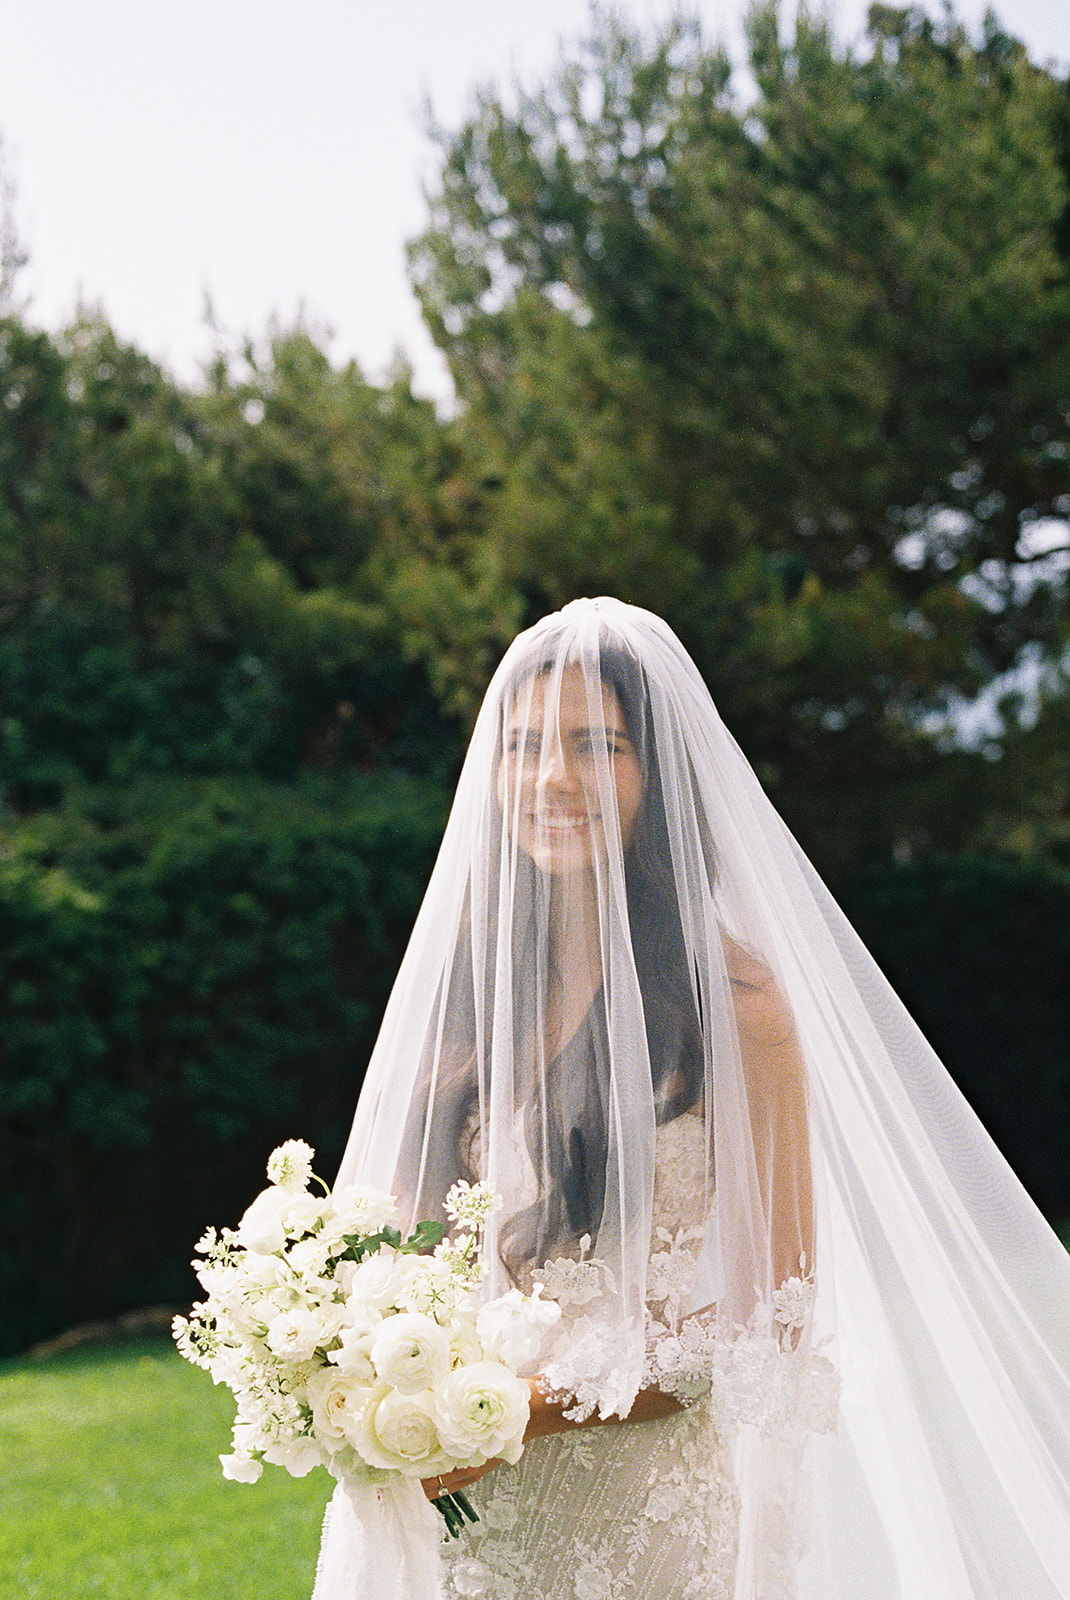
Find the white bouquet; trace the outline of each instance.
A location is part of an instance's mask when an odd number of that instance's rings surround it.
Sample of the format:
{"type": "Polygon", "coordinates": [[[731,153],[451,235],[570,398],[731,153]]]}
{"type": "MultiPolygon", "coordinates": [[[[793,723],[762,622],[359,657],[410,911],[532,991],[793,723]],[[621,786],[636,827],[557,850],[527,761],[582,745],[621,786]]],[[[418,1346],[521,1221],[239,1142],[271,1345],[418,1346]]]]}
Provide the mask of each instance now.
{"type": "MultiPolygon", "coordinates": [[[[561,1314],[556,1303],[513,1291],[481,1306],[477,1292],[484,1273],[479,1251],[486,1220],[501,1204],[487,1185],[456,1184],[444,1202],[454,1235],[440,1222],[422,1222],[402,1240],[393,1197],[359,1184],[332,1193],[312,1174],[313,1149],[296,1139],[277,1148],[267,1165],[271,1185],[252,1202],[237,1229],[209,1230],[199,1242],[195,1270],[208,1298],[173,1324],[180,1353],[232,1389],[237,1406],[232,1453],[219,1457],[227,1478],[255,1482],[267,1461],[301,1477],[320,1464],[349,1489],[434,1476],[494,1459],[518,1460],[529,1413],[529,1387],[521,1373],[533,1369],[543,1331],[561,1314]]],[[[454,1535],[471,1508],[462,1495],[436,1501],[454,1535]]]]}

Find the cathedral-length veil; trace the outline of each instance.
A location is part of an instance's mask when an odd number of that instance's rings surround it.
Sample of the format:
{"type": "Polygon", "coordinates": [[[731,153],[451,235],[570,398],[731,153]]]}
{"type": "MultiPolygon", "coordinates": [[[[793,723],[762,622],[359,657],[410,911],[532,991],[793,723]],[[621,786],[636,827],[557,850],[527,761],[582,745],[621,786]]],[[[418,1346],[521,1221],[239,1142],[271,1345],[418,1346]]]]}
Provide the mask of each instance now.
{"type": "MultiPolygon", "coordinates": [[[[748,1600],[1050,1600],[1070,1595],[1070,1268],[1067,1258],[770,805],[675,635],[655,616],[612,600],[575,601],[514,640],[493,679],[477,721],[437,865],[383,1022],[340,1175],[396,1191],[410,1220],[433,1215],[456,1178],[488,1178],[506,1201],[489,1234],[488,1295],[541,1282],[565,1312],[540,1365],[543,1387],[578,1416],[626,1416],[639,1390],[659,1387],[710,1416],[717,1470],[707,1474],[690,1435],[688,1525],[708,1565],[659,1569],[644,1554],[582,1587],[563,1568],[583,1569],[582,1510],[547,1579],[458,1579],[457,1593],[712,1595],[748,1600]],[[693,1522],[706,1483],[713,1541],[693,1522]]],[[[651,1423],[582,1429],[588,1451],[632,1449],[651,1423]]],[[[673,1511],[656,1509],[657,1483],[640,1483],[653,1539],[673,1511]]],[[[324,1562],[341,1571],[343,1531],[328,1520],[324,1562]]]]}

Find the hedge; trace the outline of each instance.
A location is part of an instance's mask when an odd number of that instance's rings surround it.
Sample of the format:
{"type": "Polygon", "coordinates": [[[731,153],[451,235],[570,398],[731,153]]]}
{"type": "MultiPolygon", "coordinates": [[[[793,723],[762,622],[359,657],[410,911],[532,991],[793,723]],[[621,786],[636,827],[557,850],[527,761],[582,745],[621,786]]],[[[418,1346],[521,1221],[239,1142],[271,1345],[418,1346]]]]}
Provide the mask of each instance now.
{"type": "Polygon", "coordinates": [[[257,780],[154,782],[70,792],[63,810],[7,832],[0,847],[0,1002],[5,1020],[0,1047],[0,1353],[15,1350],[72,1322],[158,1301],[188,1299],[194,1287],[187,1262],[205,1224],[233,1219],[262,1182],[264,1157],[278,1138],[301,1135],[317,1146],[326,1174],[337,1162],[386,994],[426,880],[445,813],[441,789],[412,779],[352,775],[281,786],[257,780]]]}

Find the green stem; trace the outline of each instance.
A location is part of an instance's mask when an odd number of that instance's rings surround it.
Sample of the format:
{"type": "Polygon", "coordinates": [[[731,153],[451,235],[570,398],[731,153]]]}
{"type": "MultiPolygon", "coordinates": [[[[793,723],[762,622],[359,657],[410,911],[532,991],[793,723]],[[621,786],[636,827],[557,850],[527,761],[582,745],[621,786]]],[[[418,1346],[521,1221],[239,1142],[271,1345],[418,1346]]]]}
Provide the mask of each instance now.
{"type": "Polygon", "coordinates": [[[460,1491],[456,1491],[451,1494],[444,1494],[435,1498],[432,1503],[444,1519],[449,1537],[456,1539],[464,1528],[466,1520],[473,1523],[479,1520],[478,1516],[467,1497],[460,1491]]]}

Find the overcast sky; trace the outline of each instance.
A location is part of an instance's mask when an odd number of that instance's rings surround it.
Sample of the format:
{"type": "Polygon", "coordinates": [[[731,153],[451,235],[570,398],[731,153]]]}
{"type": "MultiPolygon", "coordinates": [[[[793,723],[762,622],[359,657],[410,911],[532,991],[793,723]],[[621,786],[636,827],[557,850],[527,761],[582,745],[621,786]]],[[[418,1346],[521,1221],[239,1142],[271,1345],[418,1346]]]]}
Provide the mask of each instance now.
{"type": "MultiPolygon", "coordinates": [[[[205,297],[210,294],[218,323],[233,337],[262,334],[272,313],[288,321],[302,304],[312,320],[333,330],[335,358],[354,356],[377,379],[400,345],[416,366],[418,388],[444,395],[445,375],[424,332],[405,276],[404,243],[425,221],[421,182],[433,169],[419,111],[426,96],[447,126],[459,122],[479,82],[538,84],[566,40],[584,31],[587,0],[301,0],[0,0],[0,124],[20,232],[32,258],[22,284],[33,320],[55,327],[70,316],[79,298],[102,306],[119,331],[189,379],[211,348],[204,324],[205,297]]],[[[1035,60],[1070,64],[1069,0],[1006,0],[996,9],[1006,29],[1024,39],[1035,60]]],[[[737,58],[744,0],[698,0],[709,36],[723,38],[737,58]]],[[[842,0],[832,9],[841,38],[856,38],[862,29],[867,0],[842,0]]],[[[623,0],[616,9],[636,22],[660,21],[674,9],[672,0],[623,0]]],[[[985,11],[984,0],[962,0],[957,13],[972,26],[985,11]]]]}

